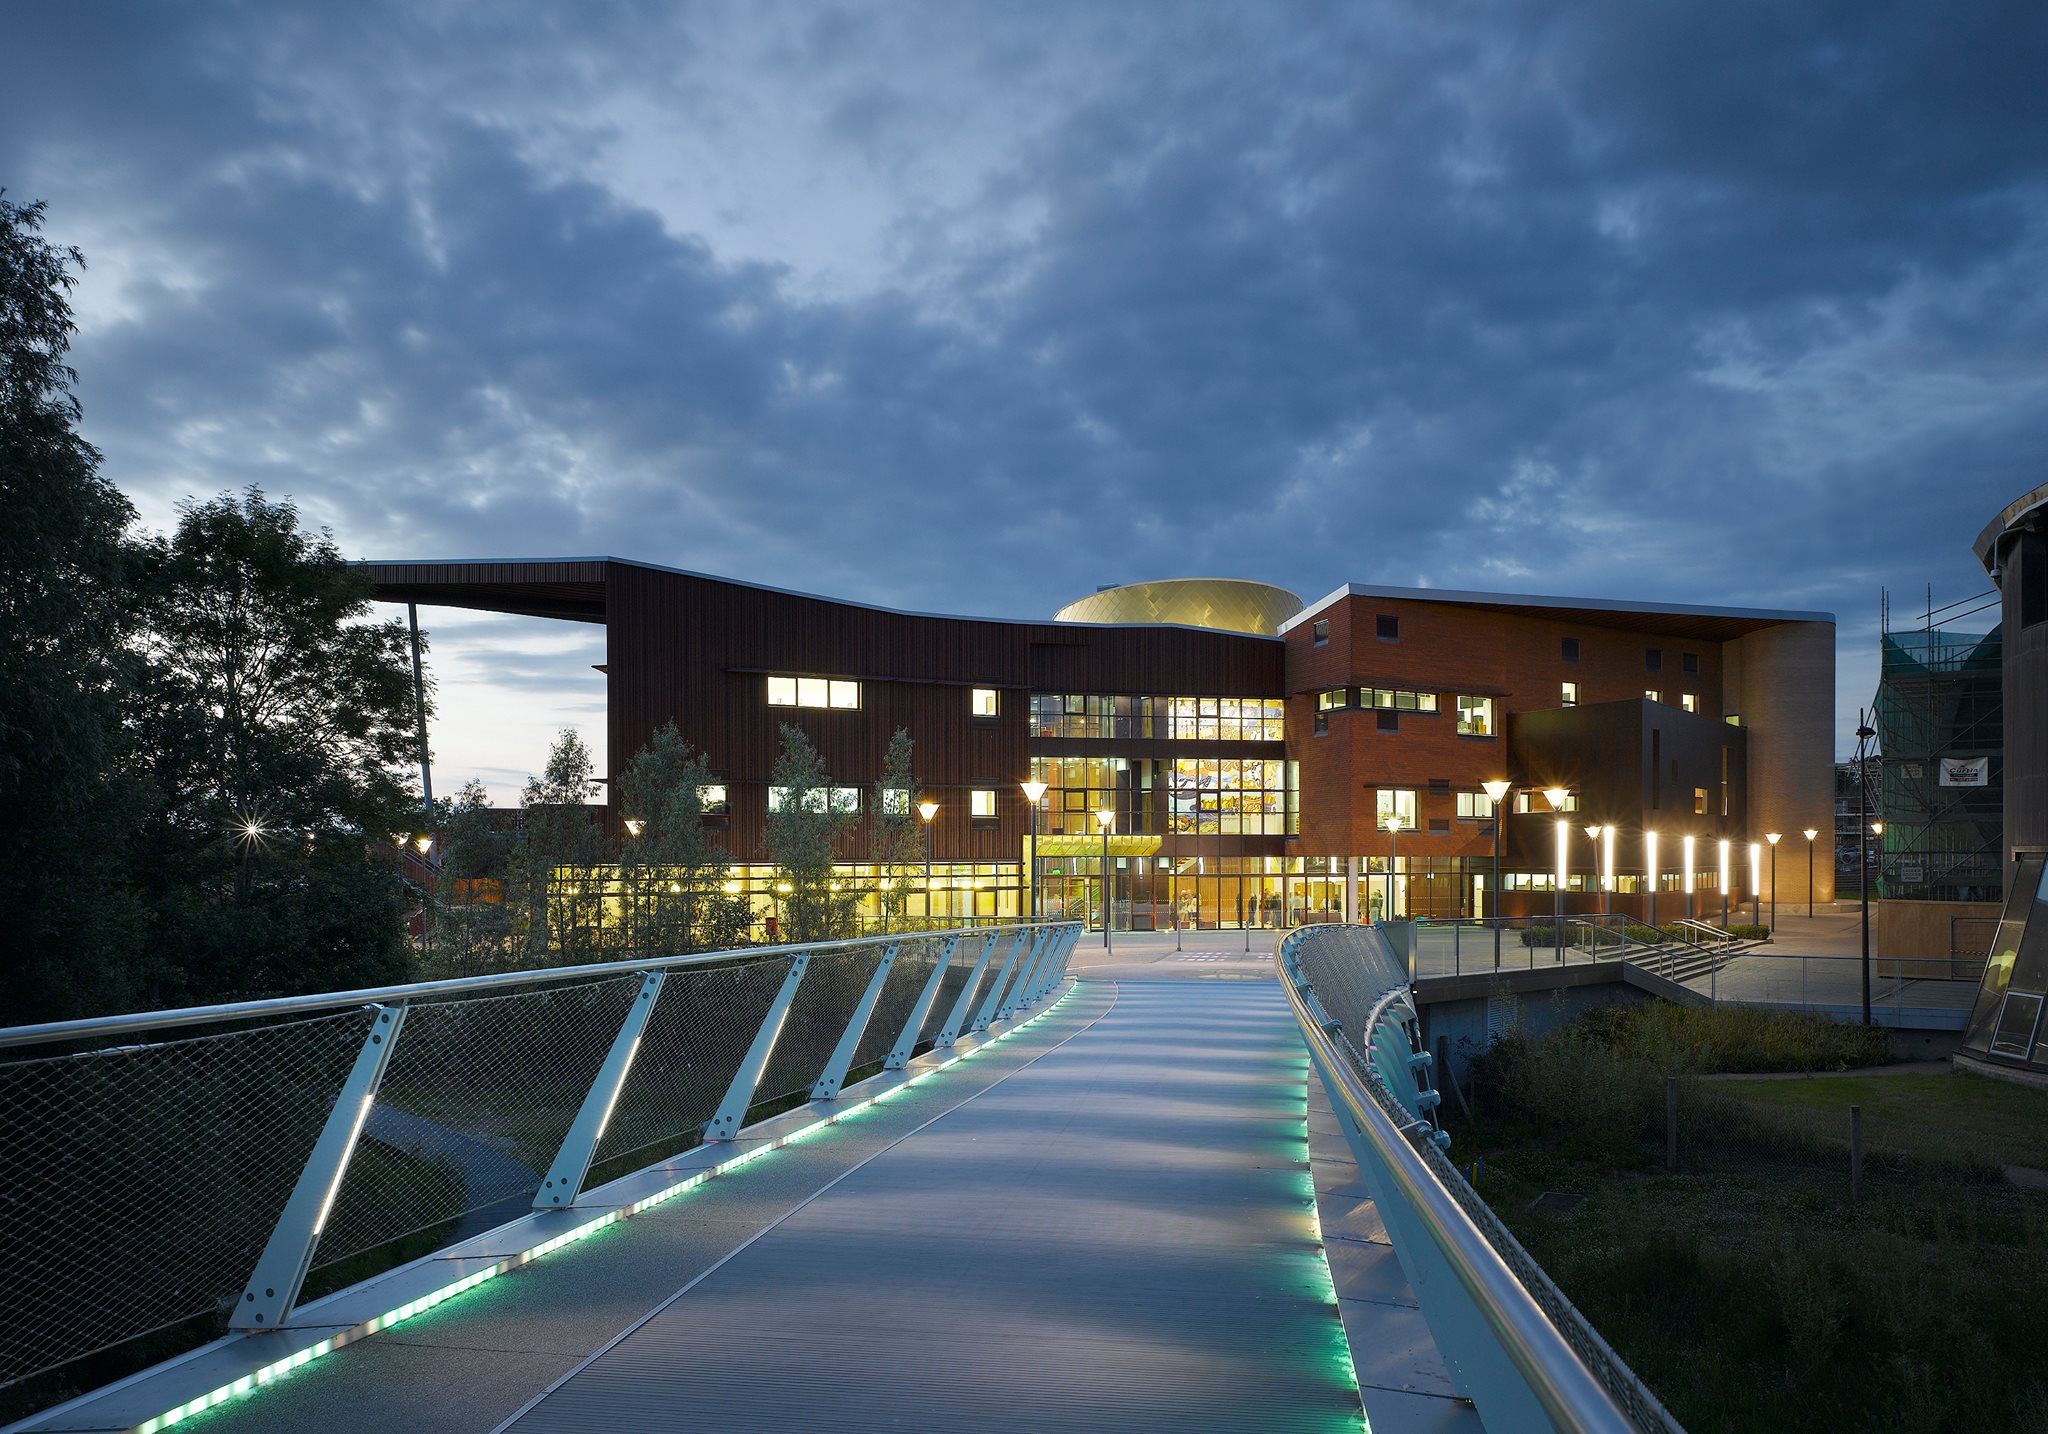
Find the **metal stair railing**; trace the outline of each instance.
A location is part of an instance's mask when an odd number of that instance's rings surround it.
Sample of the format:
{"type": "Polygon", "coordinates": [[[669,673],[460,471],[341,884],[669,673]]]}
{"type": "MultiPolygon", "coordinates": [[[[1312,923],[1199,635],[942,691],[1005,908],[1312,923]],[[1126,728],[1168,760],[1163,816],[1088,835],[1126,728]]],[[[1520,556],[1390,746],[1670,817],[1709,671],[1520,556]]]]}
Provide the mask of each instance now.
{"type": "Polygon", "coordinates": [[[0,1231],[0,1387],[164,1327],[217,1312],[238,1332],[286,1328],[313,1269],[467,1217],[498,1225],[522,1212],[573,1209],[593,1171],[651,1166],[695,1144],[731,1140],[760,1101],[835,1102],[853,1069],[902,1070],[916,1049],[954,1044],[972,999],[982,998],[973,1030],[1016,1021],[1059,992],[1080,923],[1049,921],[754,948],[525,971],[0,1029],[0,1157],[14,1214],[0,1231]],[[981,980],[993,947],[1001,974],[981,980]]]}
{"type": "Polygon", "coordinates": [[[1467,1182],[1445,1153],[1450,1140],[1438,1124],[1432,1057],[1424,1047],[1403,964],[1377,929],[1319,924],[1292,932],[1279,944],[1275,959],[1283,987],[1342,1129],[1441,1352],[1488,1428],[1597,1434],[1683,1434],[1677,1422],[1571,1303],[1467,1182]]]}

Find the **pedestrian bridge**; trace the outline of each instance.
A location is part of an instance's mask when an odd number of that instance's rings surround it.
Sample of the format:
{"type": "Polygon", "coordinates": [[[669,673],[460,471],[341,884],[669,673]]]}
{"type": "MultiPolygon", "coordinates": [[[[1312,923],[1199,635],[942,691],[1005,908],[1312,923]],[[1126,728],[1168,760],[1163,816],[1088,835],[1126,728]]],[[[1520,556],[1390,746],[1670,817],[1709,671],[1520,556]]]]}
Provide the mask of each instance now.
{"type": "Polygon", "coordinates": [[[533,972],[0,1032],[8,1218],[0,1238],[0,1376],[29,1391],[106,1367],[101,1348],[141,1336],[206,1343],[22,1419],[18,1430],[301,1430],[365,1425],[405,1431],[869,1430],[1677,1430],[1463,1184],[1441,1152],[1402,969],[1372,928],[1304,928],[1268,957],[1106,962],[1071,924],[1042,924],[533,972]]]}

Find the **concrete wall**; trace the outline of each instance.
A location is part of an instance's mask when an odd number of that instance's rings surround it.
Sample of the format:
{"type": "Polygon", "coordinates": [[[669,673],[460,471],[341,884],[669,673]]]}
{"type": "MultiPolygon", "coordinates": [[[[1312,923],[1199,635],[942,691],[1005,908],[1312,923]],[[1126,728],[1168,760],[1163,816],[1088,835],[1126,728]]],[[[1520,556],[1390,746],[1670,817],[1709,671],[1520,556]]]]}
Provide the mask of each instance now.
{"type": "Polygon", "coordinates": [[[1748,732],[1749,825],[1756,839],[1773,830],[1783,834],[1777,861],[1778,899],[1787,904],[1808,900],[1808,866],[1804,828],[1818,828],[1812,864],[1815,901],[1833,901],[1835,871],[1833,785],[1835,662],[1835,628],[1831,622],[1777,624],[1724,645],[1724,715],[1738,715],[1748,732]]]}

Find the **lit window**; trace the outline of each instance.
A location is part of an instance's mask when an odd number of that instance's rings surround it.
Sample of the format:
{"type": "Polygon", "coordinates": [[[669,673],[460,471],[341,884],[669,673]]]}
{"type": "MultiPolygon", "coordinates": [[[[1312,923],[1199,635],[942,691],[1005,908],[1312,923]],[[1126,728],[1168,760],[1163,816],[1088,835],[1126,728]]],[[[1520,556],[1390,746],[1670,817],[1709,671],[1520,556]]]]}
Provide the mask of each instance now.
{"type": "Polygon", "coordinates": [[[1317,620],[1312,625],[1312,645],[1317,646],[1327,645],[1329,638],[1329,629],[1330,625],[1328,620],[1317,620]]]}
{"type": "Polygon", "coordinates": [[[885,789],[882,793],[881,810],[885,815],[907,815],[910,809],[910,791],[903,789],[885,789]]]}
{"type": "Polygon", "coordinates": [[[1741,719],[1739,714],[1728,714],[1725,718],[1726,723],[1731,726],[1741,727],[1741,719]]]}
{"type": "Polygon", "coordinates": [[[1456,796],[1456,814],[1460,820],[1486,820],[1492,816],[1492,803],[1484,792],[1458,792],[1456,796]]]}
{"type": "Polygon", "coordinates": [[[725,815],[729,810],[728,789],[722,784],[700,786],[698,790],[700,809],[704,815],[725,815]]]}
{"type": "Polygon", "coordinates": [[[996,795],[994,789],[972,789],[970,793],[970,817],[976,819],[992,819],[996,817],[996,795]]]}
{"type": "Polygon", "coordinates": [[[1376,827],[1383,831],[1387,828],[1389,816],[1398,816],[1402,829],[1412,829],[1416,827],[1417,793],[1412,789],[1379,788],[1376,795],[1376,827]]]}
{"type": "Polygon", "coordinates": [[[1325,712],[1345,707],[1348,703],[1349,689],[1339,689],[1317,693],[1317,706],[1319,711],[1325,712]]]}
{"type": "Polygon", "coordinates": [[[1645,699],[1652,702],[1662,702],[1661,690],[1651,689],[1647,689],[1644,693],[1645,699]]]}
{"type": "Polygon", "coordinates": [[[1694,788],[1694,808],[1695,814],[1703,815],[1707,813],[1707,804],[1708,794],[1706,788],[1694,788]]]}
{"type": "Polygon", "coordinates": [[[860,683],[850,680],[772,675],[767,678],[768,704],[774,706],[848,710],[860,707],[860,683]]]}
{"type": "Polygon", "coordinates": [[[1514,800],[1514,811],[1520,814],[1553,815],[1560,811],[1568,813],[1578,811],[1578,797],[1576,791],[1568,791],[1562,809],[1553,809],[1543,791],[1517,790],[1514,800]]]}
{"type": "MultiPolygon", "coordinates": [[[[803,795],[802,806],[804,810],[818,813],[833,812],[843,814],[857,813],[859,809],[859,790],[853,786],[809,789],[803,795]]],[[[792,809],[790,789],[771,785],[768,789],[767,808],[770,812],[780,812],[792,809]]]]}
{"type": "Polygon", "coordinates": [[[1690,713],[1696,713],[1698,709],[1696,694],[1688,693],[1681,694],[1680,704],[1683,710],[1690,713]]]}
{"type": "Polygon", "coordinates": [[[1456,699],[1457,705],[1457,732],[1461,735],[1487,737],[1494,735],[1494,700],[1489,697],[1459,695],[1456,699]]]}
{"type": "Polygon", "coordinates": [[[971,712],[974,717],[991,718],[998,716],[998,697],[995,689],[975,688],[971,690],[971,712]]]}
{"type": "Polygon", "coordinates": [[[1577,705],[1579,700],[1579,686],[1576,682],[1566,681],[1561,683],[1561,705],[1568,708],[1577,705]]]}
{"type": "Polygon", "coordinates": [[[1434,713],[1438,711],[1438,697],[1436,693],[1394,689],[1361,688],[1359,692],[1361,705],[1386,710],[1434,713]]]}

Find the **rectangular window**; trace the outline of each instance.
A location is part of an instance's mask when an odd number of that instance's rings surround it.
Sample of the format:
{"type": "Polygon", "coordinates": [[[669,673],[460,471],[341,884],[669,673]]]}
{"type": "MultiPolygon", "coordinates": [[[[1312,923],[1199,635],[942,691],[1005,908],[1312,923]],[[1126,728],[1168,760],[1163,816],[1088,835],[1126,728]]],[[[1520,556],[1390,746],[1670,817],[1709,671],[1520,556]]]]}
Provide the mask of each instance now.
{"type": "Polygon", "coordinates": [[[1662,668],[1663,651],[1658,648],[1647,648],[1645,654],[1645,662],[1646,670],[1652,672],[1659,672],[1662,668]]]}
{"type": "Polygon", "coordinates": [[[1358,693],[1361,706],[1390,710],[1435,713],[1439,710],[1437,693],[1395,689],[1361,688],[1358,693]]]}
{"type": "Polygon", "coordinates": [[[1662,702],[1661,691],[1654,689],[1646,689],[1644,693],[1645,699],[1652,702],[1662,702]]]}
{"type": "Polygon", "coordinates": [[[1494,735],[1494,698],[1461,695],[1456,698],[1457,708],[1457,731],[1461,736],[1490,737],[1494,735]]]}
{"type": "Polygon", "coordinates": [[[1376,795],[1376,828],[1382,831],[1387,830],[1389,816],[1398,816],[1401,828],[1405,830],[1413,830],[1417,823],[1417,793],[1411,789],[1379,788],[1376,795]]]}
{"type": "Polygon", "coordinates": [[[983,718],[993,718],[998,716],[998,699],[996,689],[974,688],[971,692],[971,712],[974,717],[983,718]]]}
{"type": "Polygon", "coordinates": [[[1313,715],[1313,735],[1327,735],[1329,728],[1329,716],[1327,712],[1319,710],[1313,715]]]}
{"type": "Polygon", "coordinates": [[[1561,705],[1568,708],[1577,705],[1579,698],[1579,687],[1576,682],[1566,681],[1561,683],[1561,705]]]}
{"type": "Polygon", "coordinates": [[[860,683],[851,680],[771,675],[767,679],[767,701],[772,706],[851,710],[860,707],[860,683]]]}
{"type": "Polygon", "coordinates": [[[1317,709],[1324,712],[1342,708],[1348,705],[1349,697],[1349,689],[1342,688],[1317,693],[1317,709]]]}
{"type": "Polygon", "coordinates": [[[1696,713],[1698,708],[1696,695],[1691,693],[1681,694],[1680,704],[1683,710],[1689,713],[1696,713]]]}
{"type": "Polygon", "coordinates": [[[1376,615],[1376,637],[1382,641],[1397,641],[1399,637],[1399,617],[1391,615],[1376,615]]]}
{"type": "Polygon", "coordinates": [[[1428,783],[1428,789],[1431,795],[1451,795],[1450,779],[1438,778],[1431,778],[1428,783]]]}
{"type": "Polygon", "coordinates": [[[1741,727],[1741,719],[1739,714],[1728,714],[1724,719],[1729,726],[1741,727]]]}
{"type": "Polygon", "coordinates": [[[1490,818],[1492,814],[1491,802],[1484,792],[1459,792],[1456,796],[1456,814],[1459,820],[1484,820],[1490,818]]]}
{"type": "Polygon", "coordinates": [[[1312,645],[1317,646],[1327,645],[1329,638],[1330,620],[1316,620],[1312,625],[1312,645]]]}
{"type": "Polygon", "coordinates": [[[1682,654],[1682,672],[1687,675],[1696,675],[1699,671],[1699,657],[1697,653],[1688,652],[1682,654]]]}
{"type": "Polygon", "coordinates": [[[1578,808],[1577,793],[1568,791],[1562,809],[1554,809],[1545,794],[1539,790],[1519,790],[1515,796],[1515,812],[1522,814],[1553,815],[1576,812],[1578,808]]]}
{"type": "Polygon", "coordinates": [[[972,789],[970,793],[970,818],[978,820],[996,818],[996,795],[994,789],[972,789]]]}
{"type": "Polygon", "coordinates": [[[1380,711],[1377,715],[1377,730],[1381,732],[1397,732],[1399,728],[1399,713],[1394,711],[1380,711]]]}
{"type": "Polygon", "coordinates": [[[699,786],[698,793],[701,813],[706,816],[723,816],[729,814],[729,802],[727,788],[721,784],[699,786]]]}
{"type": "MultiPolygon", "coordinates": [[[[805,793],[802,805],[804,810],[821,813],[829,811],[845,814],[857,813],[859,809],[859,789],[852,787],[813,788],[805,793]]],[[[771,785],[768,789],[768,811],[779,812],[790,809],[790,789],[771,785]]]]}
{"type": "Polygon", "coordinates": [[[911,806],[910,799],[911,793],[904,789],[885,789],[882,793],[881,809],[884,814],[900,816],[908,814],[911,806]]]}
{"type": "Polygon", "coordinates": [[[1707,804],[1708,794],[1706,789],[1695,787],[1694,792],[1694,814],[1703,815],[1707,814],[1707,804]]]}
{"type": "Polygon", "coordinates": [[[1581,644],[1579,639],[1567,637],[1562,639],[1561,654],[1563,661],[1575,663],[1580,660],[1581,652],[1581,644]]]}

